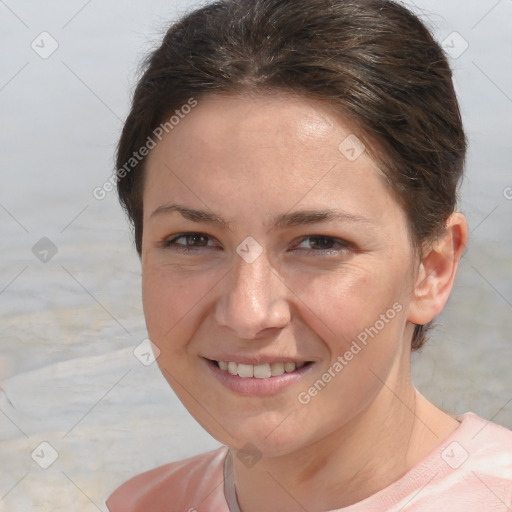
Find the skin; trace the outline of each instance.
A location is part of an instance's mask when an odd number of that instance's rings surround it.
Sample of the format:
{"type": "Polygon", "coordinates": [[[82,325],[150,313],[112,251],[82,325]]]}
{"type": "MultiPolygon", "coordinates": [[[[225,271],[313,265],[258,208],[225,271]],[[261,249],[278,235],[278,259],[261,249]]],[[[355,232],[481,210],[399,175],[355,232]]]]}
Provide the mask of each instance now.
{"type": "Polygon", "coordinates": [[[148,157],[143,197],[144,211],[142,255],[143,301],[149,337],[161,352],[157,361],[167,380],[195,419],[219,441],[238,451],[248,443],[255,445],[262,456],[252,468],[233,456],[235,483],[241,510],[319,511],[347,506],[370,496],[400,478],[456,429],[460,423],[424,399],[415,389],[410,378],[410,343],[415,323],[425,324],[441,312],[448,298],[467,238],[466,218],[456,212],[447,220],[445,236],[425,249],[421,259],[416,258],[408,232],[406,215],[386,186],[381,173],[366,151],[351,162],[337,147],[354,130],[321,103],[288,94],[266,95],[223,95],[206,97],[161,141],[148,157]],[[256,362],[261,355],[314,362],[307,374],[288,388],[269,396],[244,395],[227,389],[205,370],[205,357],[213,360],[226,353],[252,356],[256,362]],[[305,405],[296,398],[326,373],[364,329],[374,325],[396,303],[402,308],[323,389],[305,405]],[[341,211],[366,220],[343,219],[272,228],[274,217],[291,211],[329,209],[341,211]],[[229,226],[189,220],[176,211],[154,211],[171,203],[215,213],[227,221],[229,226]],[[250,235],[264,250],[254,262],[248,264],[235,250],[250,235]],[[168,247],[162,244],[184,233],[201,233],[207,237],[180,238],[168,247]],[[195,248],[195,252],[179,252],[175,245],[195,248]]]}

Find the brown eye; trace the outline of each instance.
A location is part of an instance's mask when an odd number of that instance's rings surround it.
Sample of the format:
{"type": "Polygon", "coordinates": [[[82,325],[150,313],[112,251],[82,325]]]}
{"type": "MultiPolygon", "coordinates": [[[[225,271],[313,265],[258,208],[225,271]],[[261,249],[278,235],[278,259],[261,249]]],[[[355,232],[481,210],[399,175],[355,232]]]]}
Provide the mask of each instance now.
{"type": "Polygon", "coordinates": [[[191,252],[199,250],[202,248],[211,247],[216,247],[213,245],[207,245],[211,240],[208,235],[201,233],[182,233],[170,239],[167,239],[162,242],[162,247],[183,252],[191,252]]]}
{"type": "Polygon", "coordinates": [[[329,236],[319,235],[312,235],[304,238],[296,248],[305,249],[309,251],[320,253],[322,252],[329,253],[345,251],[351,248],[351,244],[343,240],[329,236]]]}

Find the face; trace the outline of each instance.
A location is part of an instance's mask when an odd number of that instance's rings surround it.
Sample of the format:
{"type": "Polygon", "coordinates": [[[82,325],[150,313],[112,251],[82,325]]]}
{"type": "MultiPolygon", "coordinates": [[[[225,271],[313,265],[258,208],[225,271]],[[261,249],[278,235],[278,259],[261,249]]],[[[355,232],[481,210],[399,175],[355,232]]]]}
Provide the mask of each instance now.
{"type": "Polygon", "coordinates": [[[144,312],[150,338],[161,352],[157,360],[163,374],[192,415],[218,440],[238,449],[250,441],[263,452],[284,454],[312,444],[344,427],[371,407],[386,383],[393,386],[407,375],[409,346],[404,340],[404,330],[412,325],[406,320],[413,282],[414,257],[405,214],[388,189],[381,173],[365,150],[358,156],[360,149],[349,125],[319,103],[289,95],[248,97],[221,95],[206,97],[166,135],[148,157],[143,197],[144,211],[142,258],[144,312]]]}

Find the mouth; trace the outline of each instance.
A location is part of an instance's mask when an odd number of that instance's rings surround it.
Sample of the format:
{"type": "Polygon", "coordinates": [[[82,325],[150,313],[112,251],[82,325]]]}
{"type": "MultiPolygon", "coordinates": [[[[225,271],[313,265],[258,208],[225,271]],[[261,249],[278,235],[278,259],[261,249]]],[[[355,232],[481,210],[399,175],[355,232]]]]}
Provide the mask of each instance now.
{"type": "Polygon", "coordinates": [[[212,377],[227,389],[240,395],[265,396],[272,396],[301,381],[312,372],[315,365],[314,361],[298,360],[276,361],[268,360],[264,362],[258,361],[255,357],[251,358],[256,364],[249,364],[252,360],[247,357],[243,363],[235,361],[202,358],[212,377]]]}
{"type": "Polygon", "coordinates": [[[222,361],[210,360],[210,362],[217,366],[220,370],[234,376],[245,378],[266,379],[270,379],[281,376],[285,374],[291,374],[304,367],[310,366],[313,361],[287,362],[278,361],[270,363],[266,363],[255,365],[239,363],[232,361],[222,361]]]}

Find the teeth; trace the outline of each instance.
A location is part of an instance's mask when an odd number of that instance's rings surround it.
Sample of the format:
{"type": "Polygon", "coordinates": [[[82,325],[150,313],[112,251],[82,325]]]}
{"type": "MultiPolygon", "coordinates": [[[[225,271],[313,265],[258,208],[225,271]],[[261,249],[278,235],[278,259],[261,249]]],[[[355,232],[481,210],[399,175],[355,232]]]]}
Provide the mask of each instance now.
{"type": "Polygon", "coordinates": [[[262,379],[271,377],[271,368],[269,364],[262,364],[254,366],[254,377],[262,379]]]}
{"type": "Polygon", "coordinates": [[[238,366],[237,370],[238,376],[245,378],[253,377],[254,375],[254,365],[238,364],[238,366]]]}
{"type": "Polygon", "coordinates": [[[294,371],[296,368],[296,364],[291,362],[287,362],[285,363],[284,364],[284,369],[286,373],[290,373],[294,371]]]}
{"type": "Polygon", "coordinates": [[[304,366],[305,362],[296,363],[290,362],[274,362],[270,364],[266,363],[258,365],[251,365],[233,362],[217,361],[218,365],[221,370],[227,372],[232,375],[237,375],[243,378],[255,378],[262,379],[269,378],[273,376],[279,376],[285,373],[291,373],[297,369],[304,366]]]}
{"type": "Polygon", "coordinates": [[[271,364],[271,375],[274,376],[278,376],[283,374],[284,372],[284,363],[280,362],[276,362],[271,364]]]}

